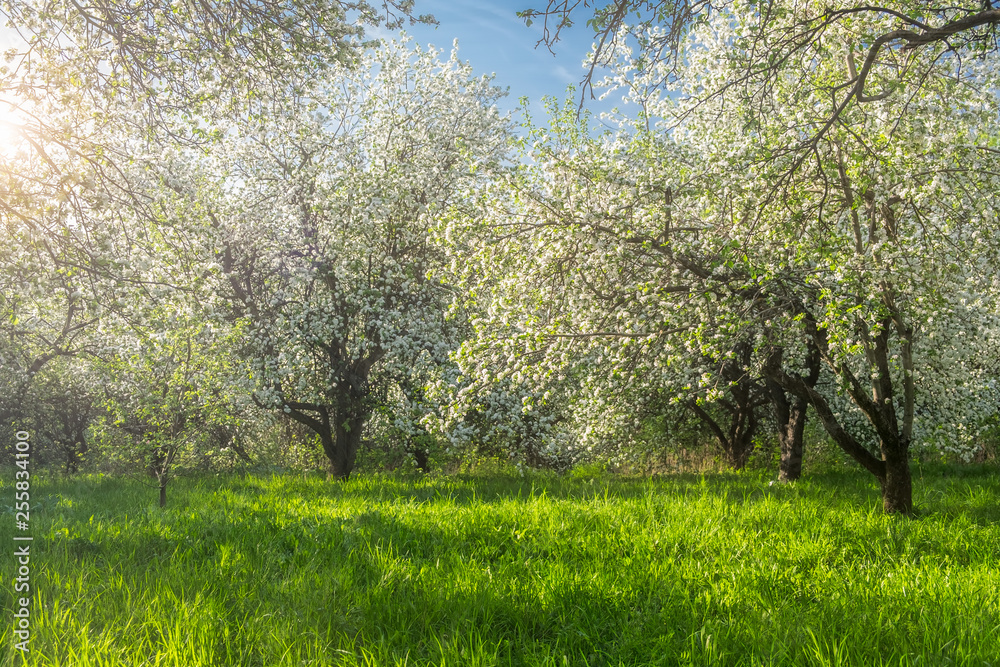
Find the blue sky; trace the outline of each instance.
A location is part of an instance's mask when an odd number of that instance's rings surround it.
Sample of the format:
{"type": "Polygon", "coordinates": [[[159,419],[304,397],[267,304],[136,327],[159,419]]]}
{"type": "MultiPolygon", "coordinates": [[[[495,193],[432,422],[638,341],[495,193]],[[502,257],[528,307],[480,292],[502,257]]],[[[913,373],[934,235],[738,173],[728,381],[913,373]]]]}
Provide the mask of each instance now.
{"type": "MultiPolygon", "coordinates": [[[[521,96],[527,96],[532,104],[532,112],[538,122],[542,119],[541,97],[549,94],[564,99],[569,84],[578,85],[586,72],[582,63],[591,46],[593,33],[585,24],[584,13],[578,19],[578,26],[564,31],[554,49],[554,56],[544,44],[536,46],[543,33],[540,21],[528,28],[515,12],[528,8],[543,9],[548,0],[416,0],[415,13],[420,14],[431,13],[439,22],[438,26],[411,26],[405,29],[420,44],[432,44],[448,52],[455,37],[459,40],[459,57],[469,62],[479,74],[496,74],[495,85],[509,89],[509,95],[502,108],[514,111],[521,96]]],[[[579,99],[578,91],[574,96],[574,101],[579,99]]]]}

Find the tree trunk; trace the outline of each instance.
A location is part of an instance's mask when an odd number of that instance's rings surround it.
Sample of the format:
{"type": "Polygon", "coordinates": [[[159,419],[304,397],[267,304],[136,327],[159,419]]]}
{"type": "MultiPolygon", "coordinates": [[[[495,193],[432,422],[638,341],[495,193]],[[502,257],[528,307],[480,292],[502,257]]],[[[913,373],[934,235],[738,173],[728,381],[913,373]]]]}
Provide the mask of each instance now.
{"type": "MultiPolygon", "coordinates": [[[[779,481],[795,481],[801,477],[802,467],[804,430],[808,415],[808,395],[793,392],[791,401],[780,383],[773,378],[767,377],[765,381],[775,411],[780,449],[779,481]]],[[[818,382],[821,362],[819,348],[810,340],[806,357],[808,374],[800,379],[806,388],[813,389],[818,382]]],[[[767,368],[780,368],[784,354],[784,348],[776,347],[771,350],[767,363],[767,368]]]]}
{"type": "Polygon", "coordinates": [[[778,432],[780,450],[779,481],[794,481],[800,478],[802,471],[804,430],[808,414],[808,403],[802,399],[796,398],[791,404],[787,421],[783,424],[779,423],[778,432]]]}
{"type": "Polygon", "coordinates": [[[884,512],[911,515],[913,511],[912,492],[912,479],[909,465],[908,442],[888,444],[884,443],[882,447],[885,464],[885,475],[879,479],[881,487],[884,512]]]}
{"type": "Polygon", "coordinates": [[[63,441],[62,445],[64,453],[66,454],[66,471],[69,475],[78,473],[80,464],[88,448],[84,438],[81,434],[77,439],[71,441],[68,445],[63,441]]]}
{"type": "Polygon", "coordinates": [[[166,504],[167,497],[166,493],[167,489],[167,480],[164,475],[159,481],[159,507],[164,508],[166,504]]]}
{"type": "Polygon", "coordinates": [[[347,480],[354,467],[357,452],[360,446],[363,427],[369,415],[365,409],[364,398],[357,395],[357,392],[349,392],[348,396],[339,397],[337,409],[332,417],[330,408],[326,405],[291,402],[286,403],[291,418],[306,426],[319,435],[322,448],[330,464],[330,477],[343,480],[347,480]],[[317,414],[317,419],[304,412],[308,410],[317,414]]]}
{"type": "MultiPolygon", "coordinates": [[[[425,474],[430,473],[429,453],[427,448],[418,443],[430,437],[424,427],[418,424],[419,436],[406,435],[405,451],[412,456],[419,470],[425,474]]],[[[411,404],[423,402],[425,398],[425,392],[422,386],[417,383],[410,377],[404,376],[397,381],[400,390],[411,404]]],[[[415,422],[419,421],[419,417],[414,417],[415,422]]]]}
{"type": "Polygon", "coordinates": [[[735,360],[726,361],[721,368],[721,375],[730,384],[729,391],[730,400],[719,401],[730,414],[730,424],[728,438],[729,448],[728,452],[731,466],[735,470],[742,470],[747,465],[755,447],[754,439],[758,429],[757,408],[762,404],[760,400],[760,386],[745,372],[752,358],[752,348],[743,342],[734,347],[735,360]]]}
{"type": "Polygon", "coordinates": [[[368,377],[371,366],[381,358],[382,352],[355,363],[349,373],[333,387],[330,396],[332,405],[291,401],[284,401],[284,407],[289,417],[308,427],[320,436],[322,447],[330,463],[330,476],[346,481],[353,470],[357,454],[361,444],[363,428],[372,413],[368,377]]]}
{"type": "Polygon", "coordinates": [[[361,443],[361,436],[363,427],[366,420],[364,416],[352,415],[343,421],[339,419],[335,425],[335,448],[334,455],[329,457],[331,462],[331,469],[333,476],[341,480],[346,481],[353,470],[357,453],[361,443]]]}
{"type": "Polygon", "coordinates": [[[412,450],[413,458],[417,465],[417,469],[421,472],[425,474],[429,473],[431,470],[431,464],[430,459],[427,455],[427,450],[418,445],[414,445],[412,450]]]}
{"type": "Polygon", "coordinates": [[[704,409],[694,400],[689,401],[688,405],[716,437],[725,454],[729,466],[734,470],[741,470],[747,465],[755,447],[754,439],[759,425],[756,411],[763,404],[760,385],[747,374],[746,368],[751,364],[752,348],[743,342],[734,346],[734,359],[727,359],[720,364],[720,375],[728,384],[728,397],[714,401],[728,417],[729,424],[726,430],[704,409]]]}
{"type": "Polygon", "coordinates": [[[741,425],[742,427],[735,433],[730,442],[731,448],[729,452],[730,464],[733,470],[739,471],[745,468],[749,461],[755,447],[754,438],[756,434],[757,426],[755,417],[751,416],[749,423],[741,425]]]}
{"type": "Polygon", "coordinates": [[[714,434],[730,468],[736,471],[742,470],[750,460],[754,447],[754,439],[757,428],[757,421],[752,408],[746,411],[735,409],[731,411],[727,410],[730,422],[727,434],[709,412],[692,400],[688,402],[688,406],[692,409],[699,418],[714,434]]]}
{"type": "Polygon", "coordinates": [[[336,412],[331,421],[330,411],[325,407],[315,408],[321,415],[318,423],[293,411],[292,416],[310,426],[318,432],[325,453],[330,463],[330,477],[346,481],[353,470],[357,453],[360,447],[363,428],[369,416],[363,392],[347,389],[338,396],[336,412]]]}
{"type": "Polygon", "coordinates": [[[794,481],[800,478],[802,469],[804,429],[808,413],[808,402],[803,398],[795,397],[790,401],[781,386],[769,378],[767,383],[775,413],[780,450],[779,481],[794,481]]]}
{"type": "Polygon", "coordinates": [[[880,483],[884,510],[888,513],[912,514],[912,481],[909,466],[909,439],[895,427],[896,423],[891,402],[878,403],[855,390],[851,396],[869,418],[880,435],[881,459],[877,458],[843,428],[824,397],[799,376],[787,373],[778,365],[770,364],[764,369],[769,378],[800,399],[807,399],[815,409],[828,434],[842,449],[876,477],[880,483]]]}

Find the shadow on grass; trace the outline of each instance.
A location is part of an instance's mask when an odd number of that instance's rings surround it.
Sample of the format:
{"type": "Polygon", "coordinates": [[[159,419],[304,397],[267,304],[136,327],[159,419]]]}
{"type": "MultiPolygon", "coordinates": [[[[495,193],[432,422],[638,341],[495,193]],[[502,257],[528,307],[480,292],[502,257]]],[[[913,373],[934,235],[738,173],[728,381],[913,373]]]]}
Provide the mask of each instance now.
{"type": "MultiPolygon", "coordinates": [[[[251,511],[272,495],[299,500],[303,504],[348,502],[376,506],[383,504],[446,504],[462,507],[534,503],[544,499],[581,503],[633,501],[656,496],[677,495],[689,498],[713,498],[728,505],[747,506],[766,501],[817,503],[825,508],[855,511],[860,508],[876,511],[881,503],[877,484],[871,476],[855,471],[839,471],[812,475],[792,484],[779,483],[760,473],[683,474],[652,478],[623,478],[607,474],[589,478],[530,473],[525,476],[496,475],[412,476],[358,475],[346,482],[328,481],[322,475],[220,476],[177,478],[169,485],[167,514],[229,502],[251,511]]],[[[1000,471],[991,465],[962,468],[924,465],[913,469],[917,517],[962,515],[979,526],[1000,522],[1000,471]]],[[[66,498],[75,508],[74,514],[109,518],[123,513],[156,512],[156,490],[145,479],[98,476],[46,480],[43,472],[36,484],[42,493],[32,510],[43,516],[66,511],[60,505],[66,498]]]]}
{"type": "MultiPolygon", "coordinates": [[[[921,605],[903,605],[869,581],[888,583],[882,573],[899,571],[904,579],[917,556],[962,567],[995,562],[995,548],[972,544],[982,533],[972,529],[967,542],[937,543],[952,525],[996,523],[1000,478],[995,474],[932,477],[914,480],[928,511],[926,525],[863,516],[857,507],[878,507],[874,480],[859,473],[830,473],[783,486],[755,474],[686,475],[654,479],[477,476],[414,478],[362,476],[345,483],[305,476],[179,478],[172,484],[169,507],[160,511],[151,490],[134,480],[99,478],[42,481],[40,489],[54,498],[41,521],[46,568],[66,579],[86,570],[98,582],[112,569],[121,581],[106,586],[100,606],[79,600],[80,622],[116,631],[124,619],[157,629],[189,612],[220,642],[219,656],[253,653],[273,636],[290,643],[310,635],[333,662],[336,652],[378,648],[381,658],[411,656],[428,665],[456,661],[477,642],[497,653],[497,664],[538,664],[552,656],[568,656],[569,664],[676,664],[682,654],[713,664],[735,663],[748,646],[780,647],[790,664],[802,659],[806,627],[823,628],[826,637],[849,638],[874,656],[904,649],[905,636],[884,647],[871,638],[880,634],[865,626],[931,628],[921,605]],[[776,514],[795,515],[798,504],[824,522],[845,509],[841,532],[824,532],[828,525],[802,523],[793,537],[784,539],[776,514]],[[789,555],[797,540],[814,540],[818,547],[789,555]]],[[[963,592],[937,611],[960,631],[980,614],[987,625],[997,618],[994,605],[963,592]]],[[[938,597],[953,584],[935,583],[938,597]]]]}
{"type": "Polygon", "coordinates": [[[267,496],[279,489],[306,497],[364,500],[372,503],[399,502],[418,504],[442,502],[463,506],[517,502],[528,503],[543,499],[576,501],[633,500],[659,494],[678,494],[686,496],[712,496],[734,503],[743,504],[770,497],[776,498],[810,496],[826,498],[840,504],[865,503],[877,487],[874,481],[857,474],[834,474],[817,476],[789,485],[775,482],[765,475],[753,473],[682,474],[651,478],[618,477],[608,474],[590,478],[582,478],[530,473],[525,476],[474,475],[397,477],[378,475],[356,475],[346,482],[325,480],[322,476],[276,476],[260,479],[247,478],[226,486],[228,492],[248,498],[267,496]]]}

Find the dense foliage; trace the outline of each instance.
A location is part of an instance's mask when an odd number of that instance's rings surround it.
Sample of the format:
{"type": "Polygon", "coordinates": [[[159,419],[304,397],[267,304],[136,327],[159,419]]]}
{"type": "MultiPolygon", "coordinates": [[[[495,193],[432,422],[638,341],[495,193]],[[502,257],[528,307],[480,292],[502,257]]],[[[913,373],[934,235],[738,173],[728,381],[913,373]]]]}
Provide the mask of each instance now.
{"type": "MultiPolygon", "coordinates": [[[[780,479],[800,476],[807,432],[828,439],[879,482],[886,511],[912,513],[912,455],[981,457],[1000,410],[1000,149],[996,28],[1000,10],[903,2],[884,7],[804,2],[612,2],[588,20],[597,37],[588,87],[623,99],[600,136],[573,105],[552,103],[545,123],[527,120],[517,136],[494,108],[501,93],[456,57],[402,42],[364,42],[363,27],[419,20],[410,2],[153,2],[6,2],[2,11],[26,44],[10,51],[0,84],[6,144],[0,152],[0,212],[6,252],[0,258],[0,412],[3,428],[37,428],[44,457],[74,472],[82,465],[143,469],[158,479],[162,499],[176,469],[283,461],[315,465],[317,445],[333,475],[347,479],[358,461],[410,462],[423,470],[466,456],[499,456],[557,469],[584,462],[643,466],[670,442],[713,442],[727,465],[740,470],[771,440],[778,442],[780,479]]],[[[522,14],[565,23],[589,5],[576,1],[522,14]]]]}

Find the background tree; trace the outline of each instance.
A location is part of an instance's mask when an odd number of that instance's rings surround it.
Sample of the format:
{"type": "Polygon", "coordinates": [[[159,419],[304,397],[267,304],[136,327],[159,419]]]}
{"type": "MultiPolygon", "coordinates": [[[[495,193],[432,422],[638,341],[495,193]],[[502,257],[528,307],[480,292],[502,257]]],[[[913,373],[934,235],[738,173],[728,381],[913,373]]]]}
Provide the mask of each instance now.
{"type": "MultiPolygon", "coordinates": [[[[582,451],[607,450],[608,441],[619,442],[619,457],[638,444],[645,420],[664,408],[664,394],[693,412],[712,434],[729,466],[743,468],[752,453],[764,407],[770,400],[762,376],[751,368],[757,328],[733,328],[722,347],[712,326],[720,296],[700,278],[712,274],[716,260],[698,234],[711,229],[706,223],[681,217],[685,203],[700,198],[697,155],[682,145],[667,145],[638,125],[620,134],[594,138],[569,107],[552,107],[549,128],[533,127],[521,146],[525,158],[484,198],[482,215],[456,217],[445,234],[457,256],[474,258],[457,265],[469,292],[469,310],[476,312],[474,336],[463,347],[464,372],[481,383],[510,380],[542,398],[559,395],[568,403],[582,451]],[[675,245],[675,236],[686,234],[696,240],[675,245]]],[[[804,412],[795,412],[795,419],[804,422],[804,412]]]]}
{"type": "MultiPolygon", "coordinates": [[[[824,32],[825,58],[793,53],[782,64],[785,78],[749,97],[724,91],[708,101],[695,93],[718,88],[735,73],[727,47],[756,16],[738,22],[728,17],[710,21],[693,33],[684,92],[678,101],[659,95],[657,82],[633,90],[650,123],[673,140],[704,151],[702,178],[715,183],[691,211],[715,230],[698,263],[684,259],[694,275],[718,291],[726,306],[717,310],[716,326],[724,330],[763,325],[761,373],[813,406],[831,437],[881,482],[886,511],[912,511],[908,459],[912,442],[936,440],[921,424],[923,415],[935,414],[934,427],[950,430],[950,446],[963,446],[965,425],[982,422],[981,407],[995,404],[983,395],[990,387],[977,362],[994,344],[997,297],[991,276],[998,255],[991,241],[997,222],[992,183],[996,180],[995,123],[995,54],[965,63],[956,77],[957,60],[926,50],[914,52],[898,74],[907,95],[888,95],[843,108],[835,93],[844,74],[833,55],[847,56],[855,46],[858,26],[824,32]],[[873,452],[845,429],[821,391],[806,386],[803,374],[778,367],[779,357],[763,355],[789,347],[813,346],[855,409],[864,414],[879,441],[873,452]]],[[[639,72],[642,66],[626,55],[629,72],[639,72]]]]}
{"type": "Polygon", "coordinates": [[[160,322],[148,322],[148,328],[133,337],[120,330],[114,333],[115,351],[100,364],[104,375],[102,401],[105,413],[95,431],[100,445],[112,459],[139,462],[158,483],[160,507],[165,506],[168,483],[179,464],[191,465],[200,456],[211,454],[222,444],[213,438],[217,427],[227,426],[231,422],[229,393],[232,389],[232,372],[224,342],[209,318],[177,301],[159,308],[160,322]]]}
{"type": "MultiPolygon", "coordinates": [[[[0,75],[0,118],[8,141],[0,157],[0,212],[7,234],[20,241],[26,252],[50,256],[45,264],[80,282],[82,270],[119,282],[127,278],[114,272],[122,239],[137,241],[144,235],[135,223],[154,215],[141,179],[137,182],[131,164],[179,145],[206,145],[221,137],[212,130],[215,119],[260,116],[270,103],[332,66],[353,61],[368,43],[362,39],[365,27],[402,25],[406,21],[433,22],[430,16],[413,17],[410,1],[377,3],[322,0],[234,3],[155,0],[141,3],[16,0],[0,3],[7,27],[23,39],[5,52],[6,64],[0,75]]],[[[69,292],[84,288],[78,283],[69,292]]]]}
{"type": "Polygon", "coordinates": [[[24,408],[19,423],[31,431],[40,451],[39,461],[48,460],[63,466],[67,474],[77,473],[87,461],[90,448],[90,439],[89,429],[93,421],[100,415],[99,398],[95,375],[85,359],[63,359],[46,367],[34,380],[24,397],[24,408]]]}
{"type": "Polygon", "coordinates": [[[243,351],[251,365],[250,386],[259,405],[282,411],[318,434],[334,475],[345,479],[351,472],[366,423],[377,406],[377,388],[384,379],[407,377],[422,352],[441,358],[453,344],[444,317],[453,294],[447,287],[427,278],[428,271],[442,261],[442,253],[429,243],[428,231],[435,216],[481,182],[480,166],[502,158],[506,149],[505,126],[492,105],[501,94],[484,78],[475,78],[455,55],[443,62],[436,53],[389,43],[366,55],[355,70],[343,67],[288,101],[283,110],[270,116],[267,125],[238,125],[227,130],[229,149],[205,161],[181,159],[149,166],[163,183],[166,200],[198,202],[210,247],[217,253],[216,275],[233,320],[246,337],[243,351]]]}
{"type": "MultiPolygon", "coordinates": [[[[16,0],[0,3],[6,27],[23,39],[5,53],[5,65],[0,73],[0,120],[6,139],[0,158],[0,223],[9,247],[0,267],[4,343],[0,358],[0,381],[11,390],[4,397],[21,397],[33,376],[52,359],[89,352],[87,340],[107,311],[129,319],[132,295],[165,287],[144,282],[141,263],[156,262],[144,225],[157,220],[141,165],[179,146],[207,146],[221,137],[212,131],[216,119],[259,117],[271,102],[328,67],[354,61],[367,44],[363,39],[364,27],[397,27],[408,21],[433,22],[430,16],[414,17],[411,2],[341,2],[334,0],[235,3],[158,1],[137,3],[16,0]]],[[[4,422],[19,418],[17,401],[3,401],[4,422]]],[[[183,231],[174,238],[185,243],[183,231]]]]}

